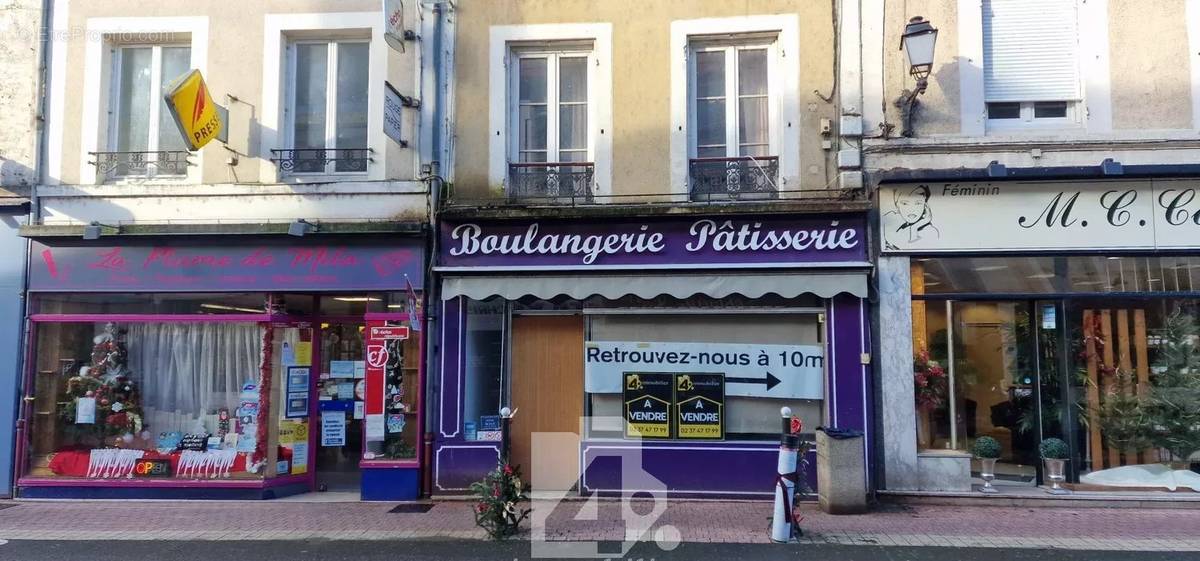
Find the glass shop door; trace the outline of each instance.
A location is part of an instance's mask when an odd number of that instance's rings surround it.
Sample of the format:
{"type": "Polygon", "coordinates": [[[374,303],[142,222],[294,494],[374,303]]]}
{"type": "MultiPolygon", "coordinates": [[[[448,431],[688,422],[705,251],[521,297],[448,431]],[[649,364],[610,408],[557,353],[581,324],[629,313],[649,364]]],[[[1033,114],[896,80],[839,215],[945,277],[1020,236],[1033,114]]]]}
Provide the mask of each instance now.
{"type": "Polygon", "coordinates": [[[315,462],[317,491],[359,493],[361,478],[359,466],[363,448],[363,431],[365,375],[365,322],[361,320],[338,320],[322,322],[320,333],[320,367],[314,393],[318,417],[315,422],[317,432],[315,462]]]}

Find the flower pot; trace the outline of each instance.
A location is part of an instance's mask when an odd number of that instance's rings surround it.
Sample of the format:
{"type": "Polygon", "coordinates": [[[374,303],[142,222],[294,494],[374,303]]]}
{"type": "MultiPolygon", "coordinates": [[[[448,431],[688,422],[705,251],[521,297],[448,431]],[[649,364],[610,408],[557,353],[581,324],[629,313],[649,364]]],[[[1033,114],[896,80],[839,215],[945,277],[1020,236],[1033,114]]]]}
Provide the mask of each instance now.
{"type": "Polygon", "coordinates": [[[1044,461],[1046,476],[1051,482],[1051,487],[1048,492],[1051,494],[1060,495],[1070,494],[1070,491],[1060,486],[1060,483],[1065,480],[1065,459],[1053,459],[1045,458],[1044,461]]]}
{"type": "Polygon", "coordinates": [[[984,480],[984,485],[980,490],[981,493],[992,494],[1000,492],[991,484],[995,477],[995,466],[998,458],[980,458],[981,467],[980,470],[980,477],[984,480]]]}

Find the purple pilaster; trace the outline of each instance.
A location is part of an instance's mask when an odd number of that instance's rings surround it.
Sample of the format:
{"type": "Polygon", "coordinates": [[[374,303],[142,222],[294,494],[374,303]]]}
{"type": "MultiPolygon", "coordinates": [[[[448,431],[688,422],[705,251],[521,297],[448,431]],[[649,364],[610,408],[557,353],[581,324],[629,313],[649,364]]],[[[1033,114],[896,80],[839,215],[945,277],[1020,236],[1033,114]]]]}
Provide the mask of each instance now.
{"type": "Polygon", "coordinates": [[[829,412],[829,427],[860,430],[864,435],[864,453],[866,457],[868,488],[870,488],[869,469],[871,458],[873,399],[871,393],[870,366],[863,361],[864,355],[870,352],[868,309],[864,299],[846,294],[841,294],[827,301],[828,320],[827,333],[828,381],[826,395],[829,412]]]}

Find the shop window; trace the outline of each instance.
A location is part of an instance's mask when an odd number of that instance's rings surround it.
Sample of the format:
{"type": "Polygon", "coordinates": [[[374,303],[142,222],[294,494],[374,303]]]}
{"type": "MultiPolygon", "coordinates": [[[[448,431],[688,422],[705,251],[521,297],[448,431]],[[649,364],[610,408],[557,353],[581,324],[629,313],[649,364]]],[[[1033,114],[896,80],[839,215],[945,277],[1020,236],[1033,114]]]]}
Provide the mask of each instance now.
{"type": "Polygon", "coordinates": [[[187,72],[191,66],[191,50],[188,46],[172,45],[130,45],[114,47],[111,52],[111,89],[109,115],[108,151],[94,154],[98,174],[103,180],[134,176],[186,176],[188,166],[188,149],[163,97],[163,86],[187,72]]]}
{"type": "MultiPolygon", "coordinates": [[[[824,423],[823,398],[807,399],[782,399],[767,397],[767,391],[746,391],[750,386],[731,387],[729,378],[753,378],[760,375],[755,367],[764,349],[770,349],[769,359],[778,361],[777,353],[785,352],[789,361],[797,351],[807,353],[807,359],[798,360],[802,368],[791,369],[817,379],[817,387],[823,387],[823,359],[816,356],[823,343],[821,318],[818,313],[773,313],[753,314],[737,313],[691,314],[653,313],[593,313],[588,316],[588,343],[627,342],[652,351],[689,352],[692,344],[699,344],[701,351],[731,356],[746,353],[746,367],[733,372],[729,363],[704,362],[695,352],[685,367],[656,364],[646,367],[645,372],[718,373],[727,379],[723,407],[725,439],[765,440],[778,439],[780,407],[787,406],[809,426],[814,427],[824,423]],[[671,343],[683,344],[675,349],[671,343]]],[[[623,434],[624,402],[620,383],[589,378],[587,385],[594,389],[599,386],[609,388],[603,391],[589,391],[587,397],[590,438],[620,438],[623,434]]],[[[778,374],[787,378],[792,375],[777,369],[778,374]]]]}
{"type": "Polygon", "coordinates": [[[265,468],[268,458],[284,455],[268,451],[269,431],[262,430],[260,411],[269,407],[270,399],[261,392],[264,328],[256,323],[224,322],[140,323],[39,323],[37,327],[36,370],[32,401],[28,476],[104,479],[149,477],[153,478],[254,479],[276,474],[265,468]]]}
{"type": "Polygon", "coordinates": [[[501,407],[502,374],[504,367],[506,323],[505,303],[503,299],[495,298],[485,301],[467,300],[464,351],[463,355],[465,375],[464,383],[463,426],[458,428],[467,433],[467,439],[477,437],[482,424],[481,417],[498,415],[501,407]]]}
{"type": "Polygon", "coordinates": [[[285,173],[302,174],[365,173],[372,156],[368,142],[369,43],[365,41],[348,41],[295,41],[288,46],[288,59],[290,82],[286,106],[287,148],[273,150],[273,158],[285,173]]]}

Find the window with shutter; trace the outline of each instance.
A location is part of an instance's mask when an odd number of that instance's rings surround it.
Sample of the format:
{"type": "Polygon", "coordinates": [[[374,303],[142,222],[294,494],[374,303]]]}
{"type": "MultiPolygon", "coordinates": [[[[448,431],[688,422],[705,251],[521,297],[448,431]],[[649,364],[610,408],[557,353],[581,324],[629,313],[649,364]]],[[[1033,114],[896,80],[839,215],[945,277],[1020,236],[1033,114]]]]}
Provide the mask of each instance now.
{"type": "Polygon", "coordinates": [[[1076,105],[1081,100],[1077,6],[1077,0],[982,0],[984,79],[989,125],[994,127],[1007,125],[1036,124],[1064,125],[1077,122],[1076,105]]]}

